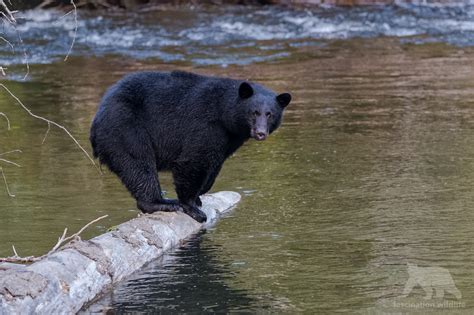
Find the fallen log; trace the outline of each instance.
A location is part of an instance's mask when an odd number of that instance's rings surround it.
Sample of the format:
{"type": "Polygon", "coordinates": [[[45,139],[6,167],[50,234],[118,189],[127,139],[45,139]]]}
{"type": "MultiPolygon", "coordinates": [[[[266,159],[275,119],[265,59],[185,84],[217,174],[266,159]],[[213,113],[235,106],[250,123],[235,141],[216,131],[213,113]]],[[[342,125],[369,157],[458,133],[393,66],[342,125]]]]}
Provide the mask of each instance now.
{"type": "Polygon", "coordinates": [[[238,193],[225,191],[207,195],[202,197],[203,208],[209,220],[204,224],[200,224],[181,212],[162,212],[150,215],[145,215],[117,226],[114,230],[87,241],[82,240],[71,243],[40,261],[27,266],[8,263],[0,264],[0,314],[28,314],[32,313],[51,314],[68,314],[78,312],[83,306],[111,288],[113,284],[122,280],[157,258],[170,249],[177,246],[190,236],[204,227],[214,224],[221,214],[229,210],[238,203],[241,197],[238,193]]]}

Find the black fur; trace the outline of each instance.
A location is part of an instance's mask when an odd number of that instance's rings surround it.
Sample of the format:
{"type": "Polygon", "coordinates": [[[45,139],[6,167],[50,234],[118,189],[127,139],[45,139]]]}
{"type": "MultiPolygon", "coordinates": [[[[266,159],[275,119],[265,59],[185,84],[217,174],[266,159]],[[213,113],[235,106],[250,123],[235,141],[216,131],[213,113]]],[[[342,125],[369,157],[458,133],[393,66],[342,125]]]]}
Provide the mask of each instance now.
{"type": "Polygon", "coordinates": [[[283,110],[292,99],[288,93],[278,95],[258,84],[223,78],[203,76],[184,72],[142,72],[128,75],[109,89],[103,98],[92,124],[90,137],[94,156],[109,167],[111,171],[117,174],[136,200],[138,208],[146,213],[182,210],[201,223],[207,219],[205,215],[198,207],[202,205],[199,196],[208,192],[211,188],[225,160],[251,137],[262,141],[280,125],[283,110]],[[170,170],[173,175],[178,200],[167,200],[162,197],[157,171],[170,170]]]}

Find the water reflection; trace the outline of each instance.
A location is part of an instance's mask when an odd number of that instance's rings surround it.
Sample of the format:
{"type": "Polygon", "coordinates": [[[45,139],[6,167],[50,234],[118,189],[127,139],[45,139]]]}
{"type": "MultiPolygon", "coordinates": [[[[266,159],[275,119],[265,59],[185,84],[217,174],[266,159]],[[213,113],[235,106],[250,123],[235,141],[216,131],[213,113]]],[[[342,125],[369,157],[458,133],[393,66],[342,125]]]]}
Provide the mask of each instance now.
{"type": "Polygon", "coordinates": [[[278,301],[267,296],[257,300],[249,295],[245,290],[233,288],[227,284],[229,280],[236,277],[236,273],[228,266],[241,264],[237,262],[232,262],[219,256],[221,248],[208,241],[202,232],[175,252],[152,264],[117,287],[112,294],[106,296],[85,312],[95,312],[111,308],[110,313],[123,314],[134,312],[177,312],[181,313],[212,312],[225,313],[247,309],[274,309],[278,301]]]}

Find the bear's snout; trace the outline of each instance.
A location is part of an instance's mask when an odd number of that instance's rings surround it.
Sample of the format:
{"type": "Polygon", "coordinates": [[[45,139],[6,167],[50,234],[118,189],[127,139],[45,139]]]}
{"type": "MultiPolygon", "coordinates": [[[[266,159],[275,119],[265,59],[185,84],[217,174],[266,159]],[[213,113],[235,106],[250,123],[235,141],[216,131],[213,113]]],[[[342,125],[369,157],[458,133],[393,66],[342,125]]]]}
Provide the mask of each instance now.
{"type": "Polygon", "coordinates": [[[267,135],[266,133],[262,132],[257,132],[256,135],[255,139],[259,141],[262,141],[266,139],[267,135]]]}
{"type": "Polygon", "coordinates": [[[266,139],[268,135],[266,132],[260,131],[252,130],[252,138],[253,138],[258,141],[262,141],[266,139]]]}

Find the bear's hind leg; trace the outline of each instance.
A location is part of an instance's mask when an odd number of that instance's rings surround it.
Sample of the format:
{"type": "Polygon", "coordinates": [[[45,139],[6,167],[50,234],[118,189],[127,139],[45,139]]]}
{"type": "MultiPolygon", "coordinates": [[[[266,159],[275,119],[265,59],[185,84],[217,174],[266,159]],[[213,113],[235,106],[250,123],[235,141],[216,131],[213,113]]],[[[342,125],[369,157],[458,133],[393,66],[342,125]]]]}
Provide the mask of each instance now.
{"type": "Polygon", "coordinates": [[[121,154],[115,153],[112,158],[107,160],[107,164],[112,172],[116,173],[128,190],[136,200],[138,209],[145,213],[151,213],[159,211],[163,211],[168,212],[177,211],[181,209],[177,200],[171,200],[163,199],[157,172],[155,168],[155,163],[151,161],[136,159],[125,153],[121,154]]]}

